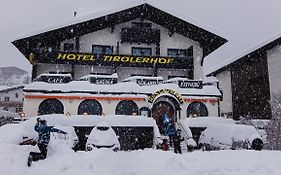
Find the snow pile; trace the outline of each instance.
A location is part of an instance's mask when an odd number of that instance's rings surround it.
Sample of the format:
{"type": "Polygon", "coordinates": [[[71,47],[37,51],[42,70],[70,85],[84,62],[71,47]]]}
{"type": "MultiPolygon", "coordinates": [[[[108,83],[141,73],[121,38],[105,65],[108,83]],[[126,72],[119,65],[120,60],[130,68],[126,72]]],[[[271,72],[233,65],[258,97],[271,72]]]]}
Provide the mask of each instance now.
{"type": "MultiPolygon", "coordinates": [[[[95,126],[99,123],[105,121],[111,126],[140,126],[153,127],[154,135],[156,143],[160,142],[156,139],[160,137],[160,133],[158,128],[154,119],[141,116],[132,116],[114,115],[110,115],[105,117],[92,115],[74,115],[70,117],[66,117],[65,115],[61,114],[53,114],[51,115],[46,115],[40,116],[41,119],[45,119],[47,121],[47,125],[52,126],[57,126],[63,129],[63,127],[84,126],[95,126]]],[[[35,127],[37,117],[33,117],[28,120],[20,123],[21,124],[8,125],[4,127],[0,127],[0,142],[18,144],[22,141],[23,137],[34,138],[38,135],[34,130],[34,125],[35,127]],[[5,133],[10,133],[13,135],[8,135],[5,133]]]]}
{"type": "Polygon", "coordinates": [[[215,117],[209,116],[211,117],[202,117],[190,118],[186,118],[181,120],[181,123],[184,124],[188,125],[190,127],[209,127],[207,126],[214,123],[229,124],[235,124],[235,121],[232,119],[226,119],[221,117],[217,117],[213,116],[215,117]]]}
{"type": "Polygon", "coordinates": [[[1,175],[16,175],[20,174],[31,175],[52,175],[57,174],[61,175],[80,174],[86,175],[99,174],[132,175],[152,175],[156,174],[167,175],[174,175],[172,174],[183,175],[189,174],[196,175],[215,175],[219,174],[230,175],[279,175],[281,171],[281,152],[275,151],[263,151],[259,152],[253,151],[223,151],[205,152],[197,151],[190,153],[184,152],[181,156],[170,151],[163,151],[151,149],[147,149],[138,151],[124,152],[116,152],[106,149],[94,150],[90,152],[74,152],[69,149],[65,149],[59,146],[55,147],[50,147],[47,159],[36,162],[34,162],[30,168],[26,166],[27,156],[30,151],[37,151],[37,147],[27,146],[21,146],[4,144],[0,144],[0,153],[1,175]]]}
{"type": "Polygon", "coordinates": [[[5,111],[0,109],[0,117],[13,117],[14,118],[19,116],[19,114],[18,113],[8,112],[10,111],[5,111]]]}

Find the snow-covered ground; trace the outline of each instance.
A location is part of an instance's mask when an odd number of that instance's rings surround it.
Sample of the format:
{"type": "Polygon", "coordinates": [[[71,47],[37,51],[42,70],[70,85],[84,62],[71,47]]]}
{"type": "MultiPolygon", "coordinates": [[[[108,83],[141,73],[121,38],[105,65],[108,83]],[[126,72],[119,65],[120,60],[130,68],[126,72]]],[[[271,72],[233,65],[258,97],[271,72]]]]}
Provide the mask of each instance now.
{"type": "MultiPolygon", "coordinates": [[[[112,175],[153,175],[157,174],[166,175],[242,175],[280,175],[281,169],[281,151],[272,151],[264,150],[260,151],[246,150],[231,150],[204,152],[199,150],[192,152],[188,152],[184,151],[183,154],[176,154],[172,151],[167,151],[157,150],[153,148],[143,150],[131,151],[124,151],[114,152],[110,149],[95,149],[90,152],[79,151],[75,152],[70,148],[70,144],[63,139],[52,135],[47,158],[33,163],[31,167],[27,167],[27,158],[30,151],[38,151],[37,146],[23,145],[18,145],[24,132],[30,134],[29,127],[32,131],[36,117],[20,124],[15,124],[5,125],[0,128],[0,175],[58,175],[112,175]]],[[[98,117],[85,117],[85,121],[78,117],[68,118],[68,124],[79,121],[81,126],[86,121],[95,121],[98,117]]],[[[64,118],[57,116],[52,116],[53,120],[49,116],[42,117],[48,119],[50,125],[54,121],[57,123],[64,121],[64,118]]],[[[108,119],[114,126],[114,120],[109,120],[110,116],[108,119]]],[[[142,121],[142,125],[147,120],[137,120],[142,121]]]]}
{"type": "Polygon", "coordinates": [[[153,175],[157,174],[166,175],[189,175],[187,174],[196,175],[280,175],[281,169],[281,152],[273,151],[247,151],[243,150],[235,151],[219,151],[207,152],[197,151],[189,153],[185,152],[181,155],[175,154],[171,151],[164,152],[160,150],[150,149],[126,152],[114,152],[110,150],[103,149],[90,152],[75,152],[70,149],[66,149],[60,145],[50,145],[50,147],[47,159],[32,163],[31,167],[26,166],[27,158],[29,151],[36,151],[38,147],[28,146],[23,146],[8,144],[0,144],[0,174],[3,175],[57,175],[78,175],[76,174],[91,175],[144,175],[149,174],[153,175]]]}

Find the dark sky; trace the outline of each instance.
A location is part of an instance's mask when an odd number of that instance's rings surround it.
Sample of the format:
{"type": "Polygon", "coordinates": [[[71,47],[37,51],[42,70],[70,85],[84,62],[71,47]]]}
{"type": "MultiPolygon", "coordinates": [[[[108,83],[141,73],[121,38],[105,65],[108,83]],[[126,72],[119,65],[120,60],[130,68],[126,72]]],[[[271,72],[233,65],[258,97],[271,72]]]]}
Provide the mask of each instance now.
{"type": "MultiPolygon", "coordinates": [[[[225,60],[229,59],[258,43],[276,34],[281,33],[281,24],[280,20],[281,14],[281,0],[150,0],[154,3],[157,3],[165,8],[167,8],[176,13],[209,28],[214,31],[218,31],[217,34],[221,34],[229,40],[227,44],[206,58],[206,67],[211,68],[225,60]]],[[[142,0],[52,0],[2,0],[0,14],[1,27],[0,28],[0,66],[17,66],[31,72],[31,66],[21,54],[10,42],[25,34],[40,29],[69,21],[73,18],[73,12],[77,10],[82,13],[101,10],[124,5],[129,2],[144,1],[142,0]]]]}

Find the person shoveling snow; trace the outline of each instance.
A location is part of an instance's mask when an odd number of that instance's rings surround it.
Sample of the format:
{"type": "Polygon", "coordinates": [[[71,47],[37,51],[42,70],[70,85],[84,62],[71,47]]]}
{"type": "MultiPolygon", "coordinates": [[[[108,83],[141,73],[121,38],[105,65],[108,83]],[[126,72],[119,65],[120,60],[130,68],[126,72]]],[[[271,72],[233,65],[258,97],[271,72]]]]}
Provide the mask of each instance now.
{"type": "Polygon", "coordinates": [[[32,161],[36,161],[45,159],[47,156],[47,151],[48,151],[47,147],[49,143],[50,139],[50,132],[56,132],[64,134],[68,134],[67,133],[59,129],[55,128],[51,126],[47,126],[47,122],[46,120],[42,120],[39,118],[37,118],[37,122],[34,128],[37,133],[38,131],[38,136],[37,145],[40,151],[40,153],[36,152],[30,152],[28,159],[27,165],[30,166],[31,166],[32,161]]]}

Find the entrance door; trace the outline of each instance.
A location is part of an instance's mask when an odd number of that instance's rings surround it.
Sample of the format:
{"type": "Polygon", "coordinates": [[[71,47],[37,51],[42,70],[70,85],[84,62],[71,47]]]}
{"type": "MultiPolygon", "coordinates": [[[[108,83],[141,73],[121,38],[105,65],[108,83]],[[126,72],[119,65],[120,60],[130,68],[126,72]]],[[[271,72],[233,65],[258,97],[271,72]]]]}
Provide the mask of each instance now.
{"type": "Polygon", "coordinates": [[[164,132],[164,125],[162,120],[162,116],[166,113],[167,113],[171,120],[172,121],[176,120],[175,119],[174,113],[175,114],[174,108],[170,103],[163,101],[159,101],[161,102],[156,103],[153,107],[152,117],[155,119],[158,126],[161,134],[165,133],[164,132]]]}

